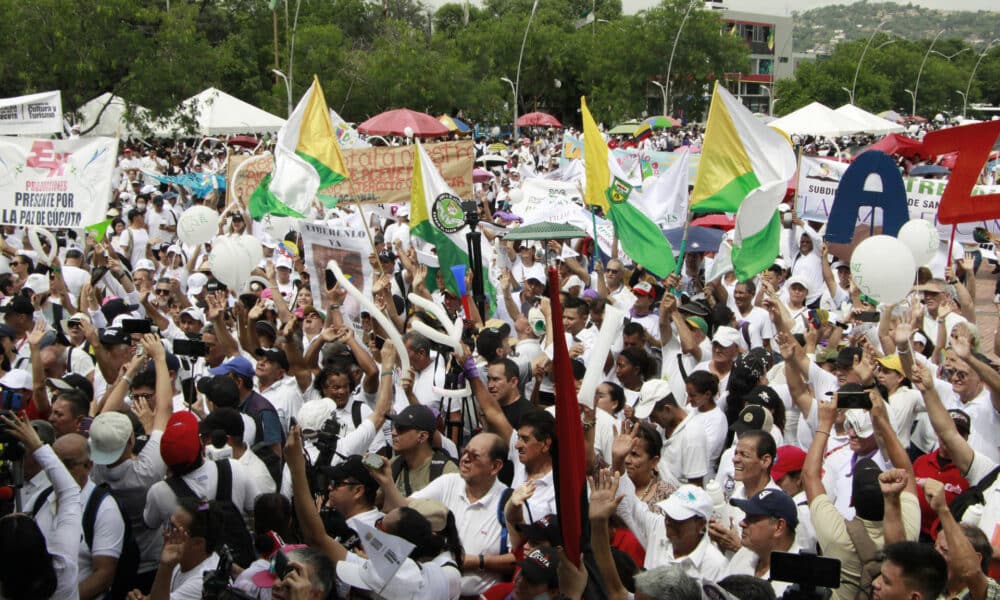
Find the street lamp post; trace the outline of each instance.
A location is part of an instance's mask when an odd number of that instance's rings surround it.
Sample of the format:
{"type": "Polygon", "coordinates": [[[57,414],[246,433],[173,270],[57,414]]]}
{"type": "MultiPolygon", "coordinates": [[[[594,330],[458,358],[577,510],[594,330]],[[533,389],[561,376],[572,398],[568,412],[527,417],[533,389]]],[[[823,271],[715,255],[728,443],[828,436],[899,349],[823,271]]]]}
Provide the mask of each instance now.
{"type": "Polygon", "coordinates": [[[773,93],[770,86],[764,84],[760,84],[760,88],[766,91],[768,96],[768,116],[773,116],[773,104],[774,100],[773,93]]]}
{"type": "Polygon", "coordinates": [[[967,101],[967,94],[961,90],[955,90],[958,94],[962,96],[963,102],[962,117],[964,118],[966,117],[967,101]]]}
{"type": "Polygon", "coordinates": [[[849,94],[849,101],[851,105],[855,105],[853,90],[843,86],[840,88],[849,94]]]}
{"type": "Polygon", "coordinates": [[[880,30],[883,25],[888,21],[886,20],[882,20],[872,33],[867,42],[858,61],[849,94],[850,101],[853,106],[854,102],[854,94],[856,87],[857,80],[861,65],[868,50],[874,38],[880,30]]]}
{"type": "Polygon", "coordinates": [[[913,98],[911,117],[916,116],[916,100],[919,89],[919,83],[925,64],[931,53],[936,42],[945,31],[946,30],[941,30],[936,35],[924,56],[920,66],[913,91],[911,94],[913,98]]]}
{"type": "Polygon", "coordinates": [[[509,84],[511,88],[513,96],[513,123],[515,135],[516,135],[516,124],[518,117],[517,92],[517,87],[515,83],[507,77],[501,77],[500,79],[505,82],[509,84]]]}
{"type": "Polygon", "coordinates": [[[658,82],[654,80],[649,81],[660,89],[662,97],[663,113],[661,114],[667,115],[667,86],[658,82]]]}
{"type": "Polygon", "coordinates": [[[669,102],[672,65],[680,36],[692,10],[700,0],[691,0],[689,3],[675,36],[668,62],[666,75],[665,104],[664,114],[669,115],[670,104],[669,102]]]}
{"type": "Polygon", "coordinates": [[[515,97],[514,100],[515,109],[514,107],[515,120],[513,124],[514,128],[514,141],[519,140],[519,129],[517,125],[517,107],[519,96],[519,83],[522,64],[523,56],[528,35],[534,16],[535,16],[539,0],[534,0],[528,22],[526,26],[520,50],[517,69],[515,77],[514,90],[515,97]]]}
{"type": "Polygon", "coordinates": [[[976,73],[982,60],[992,48],[995,44],[1000,43],[1000,39],[994,39],[989,42],[984,50],[979,56],[970,75],[965,92],[963,95],[963,117],[966,116],[965,107],[970,89],[976,73]]]}
{"type": "Polygon", "coordinates": [[[908,93],[911,96],[912,100],[911,117],[915,116],[916,106],[916,94],[913,90],[905,89],[904,91],[908,93]]]}
{"type": "Polygon", "coordinates": [[[290,81],[287,75],[279,69],[272,69],[272,73],[281,78],[285,84],[287,99],[287,108],[289,117],[293,111],[293,99],[290,81]]]}

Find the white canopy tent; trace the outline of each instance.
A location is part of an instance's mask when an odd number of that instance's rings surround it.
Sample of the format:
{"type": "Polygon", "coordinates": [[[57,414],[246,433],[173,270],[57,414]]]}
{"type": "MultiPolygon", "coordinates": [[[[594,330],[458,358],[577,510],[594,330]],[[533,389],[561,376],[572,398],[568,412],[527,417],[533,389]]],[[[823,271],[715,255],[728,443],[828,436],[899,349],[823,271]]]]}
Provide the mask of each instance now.
{"type": "Polygon", "coordinates": [[[789,135],[806,135],[830,137],[836,137],[865,131],[865,125],[846,115],[841,114],[818,102],[814,102],[768,124],[772,128],[778,129],[789,135]]]}
{"type": "Polygon", "coordinates": [[[906,130],[902,125],[881,117],[851,104],[846,104],[833,111],[839,114],[844,115],[860,123],[865,126],[864,133],[883,135],[890,133],[898,133],[906,130]]]}
{"type": "Polygon", "coordinates": [[[181,103],[181,110],[187,112],[192,106],[195,110],[196,133],[202,136],[275,133],[285,124],[285,119],[272,114],[215,88],[209,88],[181,103]]]}
{"type": "MultiPolygon", "coordinates": [[[[75,125],[79,127],[85,137],[108,137],[138,135],[136,128],[125,121],[127,102],[122,98],[106,92],[88,101],[78,108],[76,112],[79,116],[75,121],[75,125]]],[[[149,112],[143,107],[134,104],[133,109],[136,115],[142,115],[149,112]]]]}

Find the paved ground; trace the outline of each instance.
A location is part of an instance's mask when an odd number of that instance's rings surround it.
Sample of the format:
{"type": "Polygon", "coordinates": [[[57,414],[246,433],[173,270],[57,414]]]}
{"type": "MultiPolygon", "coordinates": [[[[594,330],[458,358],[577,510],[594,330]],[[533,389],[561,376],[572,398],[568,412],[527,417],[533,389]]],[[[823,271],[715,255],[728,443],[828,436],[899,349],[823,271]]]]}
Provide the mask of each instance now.
{"type": "Polygon", "coordinates": [[[998,358],[999,349],[993,348],[993,341],[998,325],[998,307],[993,302],[995,288],[998,275],[991,274],[992,266],[984,261],[977,275],[976,306],[977,323],[981,336],[983,350],[994,359],[998,358]]]}

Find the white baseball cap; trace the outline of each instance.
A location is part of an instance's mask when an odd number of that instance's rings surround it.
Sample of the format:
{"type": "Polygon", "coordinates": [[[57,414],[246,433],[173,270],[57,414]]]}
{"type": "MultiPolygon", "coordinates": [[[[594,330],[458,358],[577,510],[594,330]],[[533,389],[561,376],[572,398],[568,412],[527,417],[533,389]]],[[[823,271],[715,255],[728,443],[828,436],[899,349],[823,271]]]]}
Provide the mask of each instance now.
{"type": "Polygon", "coordinates": [[[738,330],[734,328],[726,326],[721,326],[717,328],[715,333],[712,338],[712,342],[728,348],[728,347],[739,344],[742,336],[738,330]]]}
{"type": "Polygon", "coordinates": [[[124,414],[116,412],[106,412],[95,417],[90,427],[88,443],[90,450],[91,460],[98,465],[108,465],[117,461],[122,455],[133,432],[131,420],[124,414]]]}
{"type": "Polygon", "coordinates": [[[683,484],[670,497],[663,501],[657,503],[657,507],[661,508],[667,516],[674,520],[683,521],[691,518],[698,517],[708,520],[711,516],[713,508],[713,501],[707,492],[700,487],[689,484],[683,484]]]}
{"type": "Polygon", "coordinates": [[[634,408],[634,416],[639,420],[648,418],[656,404],[656,403],[672,394],[672,390],[667,381],[660,379],[652,379],[643,383],[640,390],[640,397],[634,408]]]}

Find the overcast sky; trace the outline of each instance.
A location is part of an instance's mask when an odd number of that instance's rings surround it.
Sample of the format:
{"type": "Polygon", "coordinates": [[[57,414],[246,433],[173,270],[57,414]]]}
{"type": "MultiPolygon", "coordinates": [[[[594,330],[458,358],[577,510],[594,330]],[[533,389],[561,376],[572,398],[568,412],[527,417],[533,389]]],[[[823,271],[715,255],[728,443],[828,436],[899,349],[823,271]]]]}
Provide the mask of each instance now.
{"type": "MultiPolygon", "coordinates": [[[[735,10],[741,10],[783,15],[790,15],[792,10],[803,11],[818,7],[840,4],[850,4],[854,2],[840,0],[726,0],[726,5],[735,10]]],[[[919,0],[916,4],[926,8],[950,10],[998,10],[998,4],[996,0],[919,0]]],[[[897,2],[901,4],[906,4],[906,2],[897,2]]]]}

